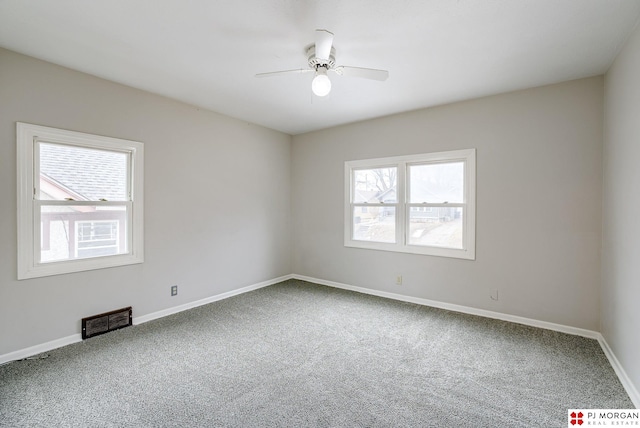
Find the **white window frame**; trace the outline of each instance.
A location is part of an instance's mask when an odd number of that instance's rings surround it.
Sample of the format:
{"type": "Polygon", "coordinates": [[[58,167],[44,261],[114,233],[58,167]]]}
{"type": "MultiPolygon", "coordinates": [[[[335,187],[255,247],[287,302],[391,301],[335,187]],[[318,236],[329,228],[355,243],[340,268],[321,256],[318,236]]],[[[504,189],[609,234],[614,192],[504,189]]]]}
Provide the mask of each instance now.
{"type": "Polygon", "coordinates": [[[475,260],[476,210],[476,148],[414,155],[350,161],[345,162],[344,176],[345,190],[344,217],[344,246],[348,247],[446,257],[475,260]],[[366,206],[379,206],[396,207],[396,230],[395,243],[376,242],[353,239],[354,231],[353,215],[355,207],[364,205],[353,202],[354,196],[352,192],[353,188],[354,171],[364,169],[384,168],[385,167],[397,167],[397,203],[388,203],[382,204],[370,203],[366,206]],[[444,163],[449,162],[464,162],[464,181],[463,202],[459,204],[409,204],[408,170],[411,165],[421,164],[444,163]],[[410,209],[413,206],[442,207],[463,207],[463,241],[461,249],[445,247],[410,245],[407,238],[410,209]]]}
{"type": "Polygon", "coordinates": [[[143,200],[144,155],[143,144],[139,142],[77,132],[18,122],[17,127],[17,190],[18,202],[17,207],[18,257],[17,276],[19,280],[54,275],[142,263],[144,259],[144,230],[143,219],[144,215],[143,200]],[[128,182],[128,200],[124,202],[94,201],[89,202],[79,201],[59,201],[59,204],[78,205],[128,205],[129,215],[127,227],[127,253],[109,256],[40,263],[39,258],[41,239],[40,211],[37,190],[39,186],[38,144],[42,142],[69,145],[84,148],[108,150],[128,153],[130,160],[128,182]]]}

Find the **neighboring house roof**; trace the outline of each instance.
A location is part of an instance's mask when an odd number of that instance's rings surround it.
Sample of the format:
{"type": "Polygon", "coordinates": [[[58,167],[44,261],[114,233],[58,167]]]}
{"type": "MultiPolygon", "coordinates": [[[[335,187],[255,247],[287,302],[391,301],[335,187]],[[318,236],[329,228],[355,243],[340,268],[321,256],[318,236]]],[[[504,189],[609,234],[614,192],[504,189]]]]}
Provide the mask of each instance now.
{"type": "Polygon", "coordinates": [[[383,202],[394,201],[397,199],[395,186],[380,192],[377,196],[377,199],[383,202]]]}
{"type": "Polygon", "coordinates": [[[40,147],[40,169],[47,179],[54,181],[78,195],[84,200],[96,200],[105,199],[111,201],[126,200],[127,178],[127,154],[114,152],[70,146],[42,143],[40,147]]]}
{"type": "Polygon", "coordinates": [[[377,196],[379,192],[377,191],[373,191],[361,190],[355,189],[355,201],[360,202],[375,203],[379,202],[376,196],[377,196]]]}

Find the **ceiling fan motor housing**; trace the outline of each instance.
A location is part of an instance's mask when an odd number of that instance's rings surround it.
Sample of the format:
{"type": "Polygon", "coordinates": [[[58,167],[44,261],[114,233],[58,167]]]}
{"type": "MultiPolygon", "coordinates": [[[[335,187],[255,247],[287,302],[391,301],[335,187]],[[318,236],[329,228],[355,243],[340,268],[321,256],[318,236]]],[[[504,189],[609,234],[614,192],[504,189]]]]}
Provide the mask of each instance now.
{"type": "Polygon", "coordinates": [[[333,46],[331,49],[330,54],[328,59],[320,59],[316,57],[315,52],[315,45],[311,45],[306,49],[306,53],[308,58],[308,64],[310,68],[315,69],[320,66],[328,68],[327,70],[335,68],[335,49],[333,46]]]}

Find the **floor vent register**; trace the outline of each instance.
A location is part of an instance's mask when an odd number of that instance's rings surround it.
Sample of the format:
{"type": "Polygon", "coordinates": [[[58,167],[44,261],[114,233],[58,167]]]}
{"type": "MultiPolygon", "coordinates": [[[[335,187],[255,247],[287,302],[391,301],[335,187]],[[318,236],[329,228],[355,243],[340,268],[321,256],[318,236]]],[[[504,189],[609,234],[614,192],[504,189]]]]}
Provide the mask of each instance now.
{"type": "Polygon", "coordinates": [[[82,319],[82,340],[95,336],[132,325],[132,307],[128,307],[88,317],[82,319]]]}

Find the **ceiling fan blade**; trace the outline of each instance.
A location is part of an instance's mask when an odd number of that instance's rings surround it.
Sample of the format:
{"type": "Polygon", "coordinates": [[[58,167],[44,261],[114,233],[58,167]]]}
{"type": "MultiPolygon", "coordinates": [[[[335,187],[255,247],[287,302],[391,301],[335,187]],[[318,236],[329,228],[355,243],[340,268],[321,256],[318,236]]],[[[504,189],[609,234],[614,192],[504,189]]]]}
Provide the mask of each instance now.
{"type": "Polygon", "coordinates": [[[330,31],[318,29],[316,30],[315,47],[315,54],[316,58],[323,60],[329,60],[334,36],[330,31]]]}
{"type": "Polygon", "coordinates": [[[376,69],[355,67],[345,66],[339,66],[335,68],[335,72],[339,75],[343,76],[364,78],[373,80],[384,81],[388,78],[389,74],[388,70],[382,70],[376,69]]]}
{"type": "Polygon", "coordinates": [[[255,77],[259,78],[276,76],[280,75],[297,74],[306,73],[314,71],[315,70],[309,69],[297,69],[293,70],[290,70],[280,71],[261,73],[255,75],[255,77]]]}

